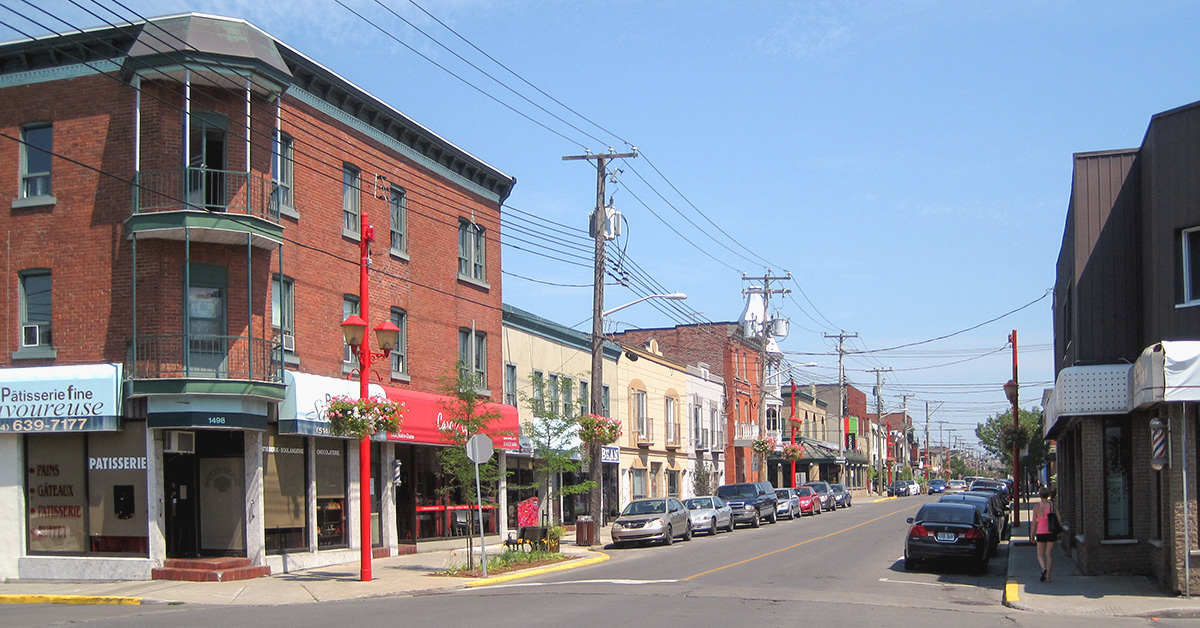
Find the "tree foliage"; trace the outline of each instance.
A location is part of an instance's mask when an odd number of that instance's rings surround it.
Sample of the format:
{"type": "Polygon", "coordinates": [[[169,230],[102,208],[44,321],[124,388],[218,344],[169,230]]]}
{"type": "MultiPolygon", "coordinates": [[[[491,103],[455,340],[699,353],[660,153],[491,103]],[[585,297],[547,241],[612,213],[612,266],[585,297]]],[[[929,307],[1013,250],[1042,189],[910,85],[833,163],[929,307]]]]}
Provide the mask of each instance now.
{"type": "Polygon", "coordinates": [[[1041,466],[1045,460],[1046,444],[1042,437],[1042,410],[1038,408],[1033,410],[1020,409],[1018,427],[1014,430],[1011,410],[997,414],[977,426],[976,435],[984,449],[993,456],[1001,460],[1007,469],[1011,472],[1012,466],[1012,452],[1014,441],[1019,451],[1028,450],[1021,456],[1022,471],[1029,472],[1041,466]]]}

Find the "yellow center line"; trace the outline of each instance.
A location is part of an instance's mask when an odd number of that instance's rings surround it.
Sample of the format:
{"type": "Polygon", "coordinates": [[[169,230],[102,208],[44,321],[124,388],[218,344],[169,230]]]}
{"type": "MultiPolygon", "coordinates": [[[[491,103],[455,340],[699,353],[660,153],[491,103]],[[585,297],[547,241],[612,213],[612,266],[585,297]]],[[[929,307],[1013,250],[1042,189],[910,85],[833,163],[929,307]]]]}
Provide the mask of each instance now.
{"type": "Polygon", "coordinates": [[[805,540],[795,544],[750,558],[702,572],[680,579],[680,581],[687,581],[719,571],[748,563],[802,546],[808,543],[832,537],[903,512],[912,510],[920,506],[914,506],[908,508],[895,511],[860,523],[823,536],[805,540]]]}

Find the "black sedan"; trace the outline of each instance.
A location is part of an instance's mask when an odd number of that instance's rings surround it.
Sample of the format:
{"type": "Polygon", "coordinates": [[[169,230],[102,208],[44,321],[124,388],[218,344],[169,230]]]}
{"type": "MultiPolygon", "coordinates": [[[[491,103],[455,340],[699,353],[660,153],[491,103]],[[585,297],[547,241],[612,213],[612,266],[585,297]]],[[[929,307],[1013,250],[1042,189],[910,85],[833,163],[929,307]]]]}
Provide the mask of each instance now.
{"type": "Polygon", "coordinates": [[[841,484],[830,484],[831,491],[835,504],[837,508],[847,508],[852,507],[852,495],[845,485],[841,484]]]}
{"type": "Polygon", "coordinates": [[[989,534],[989,556],[994,556],[1004,531],[1005,521],[1004,515],[995,510],[992,500],[982,495],[960,494],[941,495],[938,503],[961,503],[973,505],[982,515],[989,534]]]}
{"type": "Polygon", "coordinates": [[[919,560],[940,560],[966,562],[981,573],[987,572],[989,535],[979,511],[970,504],[934,503],[922,506],[915,517],[906,520],[911,524],[905,543],[904,566],[906,570],[915,569],[919,560]]]}

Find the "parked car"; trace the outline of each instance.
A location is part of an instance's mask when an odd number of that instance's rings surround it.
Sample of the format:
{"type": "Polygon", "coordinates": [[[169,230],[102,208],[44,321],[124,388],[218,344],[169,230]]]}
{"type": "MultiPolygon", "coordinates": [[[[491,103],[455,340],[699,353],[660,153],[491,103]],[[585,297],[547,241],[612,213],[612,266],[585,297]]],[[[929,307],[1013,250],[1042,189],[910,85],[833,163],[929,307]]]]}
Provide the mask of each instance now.
{"type": "Polygon", "coordinates": [[[917,496],[921,495],[923,491],[920,483],[915,480],[908,480],[909,486],[909,495],[917,496]]]}
{"type": "Polygon", "coordinates": [[[630,542],[647,542],[659,540],[669,546],[677,535],[687,542],[693,537],[689,511],[676,497],[633,500],[627,505],[613,525],[611,535],[615,546],[620,546],[630,542]]]}
{"type": "Polygon", "coordinates": [[[904,557],[904,566],[906,570],[916,569],[918,561],[939,559],[959,561],[965,561],[980,572],[986,572],[988,564],[988,534],[982,516],[976,508],[970,504],[933,503],[922,506],[915,517],[906,520],[911,526],[906,538],[904,557]]]}
{"type": "Polygon", "coordinates": [[[777,501],[777,512],[780,517],[786,516],[790,521],[799,516],[799,498],[794,488],[779,488],[775,490],[777,501]]]}
{"type": "Polygon", "coordinates": [[[887,491],[889,496],[907,496],[909,493],[909,486],[907,481],[897,480],[888,485],[887,491]]]}
{"type": "Polygon", "coordinates": [[[795,489],[799,502],[799,514],[805,514],[816,515],[822,513],[821,503],[817,492],[812,487],[802,486],[795,489]]]}
{"type": "Polygon", "coordinates": [[[777,498],[773,486],[768,482],[747,482],[743,483],[728,484],[718,487],[717,496],[728,503],[731,507],[735,523],[749,524],[753,527],[759,527],[762,521],[767,521],[772,524],[777,522],[777,498]]]}
{"type": "Polygon", "coordinates": [[[980,479],[972,483],[970,490],[978,490],[982,489],[989,490],[998,490],[1007,503],[1011,498],[1010,488],[1007,483],[998,480],[984,479],[980,479]]]}
{"type": "Polygon", "coordinates": [[[989,534],[989,556],[994,556],[1001,538],[1004,532],[1004,516],[995,510],[992,500],[987,497],[960,493],[956,494],[942,495],[939,499],[939,503],[966,503],[974,506],[982,515],[989,534]]]}
{"type": "Polygon", "coordinates": [[[966,490],[966,483],[962,480],[949,480],[946,484],[945,492],[949,493],[953,493],[960,492],[966,490]]]}
{"type": "Polygon", "coordinates": [[[833,494],[829,483],[821,481],[815,481],[804,484],[816,490],[820,499],[823,510],[835,511],[837,507],[833,498],[833,494]]]}
{"type": "Polygon", "coordinates": [[[929,481],[928,486],[928,493],[931,495],[945,492],[947,484],[945,480],[938,478],[934,478],[929,481]]]}
{"type": "Polygon", "coordinates": [[[992,509],[1000,515],[1002,525],[1002,529],[1006,529],[1008,522],[1008,508],[1003,496],[994,490],[981,489],[977,491],[965,491],[959,494],[969,496],[981,496],[989,499],[992,505],[992,509]]]}
{"type": "Polygon", "coordinates": [[[713,496],[692,497],[683,501],[684,506],[689,510],[691,524],[693,532],[707,532],[715,536],[720,528],[732,533],[734,524],[731,507],[719,497],[713,496]]]}
{"type": "Polygon", "coordinates": [[[843,507],[847,508],[852,507],[852,496],[849,490],[842,484],[832,484],[830,485],[836,507],[840,508],[843,507]]]}

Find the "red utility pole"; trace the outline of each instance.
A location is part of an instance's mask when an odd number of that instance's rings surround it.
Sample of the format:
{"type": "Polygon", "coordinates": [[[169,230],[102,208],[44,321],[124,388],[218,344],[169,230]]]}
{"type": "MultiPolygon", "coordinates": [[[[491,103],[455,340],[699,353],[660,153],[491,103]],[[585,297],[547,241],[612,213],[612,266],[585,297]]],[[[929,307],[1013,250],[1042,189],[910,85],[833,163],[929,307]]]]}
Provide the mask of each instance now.
{"type": "Polygon", "coordinates": [[[1019,453],[1016,435],[1019,428],[1019,392],[1018,365],[1017,330],[1014,329],[1009,337],[1012,347],[1012,392],[1011,397],[1013,417],[1013,452],[1014,506],[1014,517],[1013,521],[1015,525],[1020,525],[1020,499],[1022,488],[1022,480],[1020,470],[1019,453]]]}
{"type": "MultiPolygon", "coordinates": [[[[360,542],[361,546],[360,563],[360,581],[372,581],[372,546],[371,541],[370,474],[371,456],[369,436],[364,435],[359,443],[360,489],[360,542]]],[[[363,208],[361,212],[360,235],[360,316],[364,322],[369,321],[369,286],[368,282],[369,246],[374,234],[369,222],[367,211],[363,208]]],[[[360,374],[360,399],[369,399],[369,376],[371,361],[371,352],[368,337],[365,333],[358,352],[360,374]]]]}

